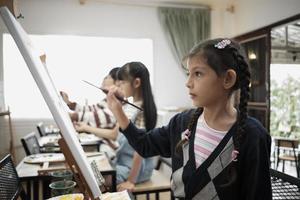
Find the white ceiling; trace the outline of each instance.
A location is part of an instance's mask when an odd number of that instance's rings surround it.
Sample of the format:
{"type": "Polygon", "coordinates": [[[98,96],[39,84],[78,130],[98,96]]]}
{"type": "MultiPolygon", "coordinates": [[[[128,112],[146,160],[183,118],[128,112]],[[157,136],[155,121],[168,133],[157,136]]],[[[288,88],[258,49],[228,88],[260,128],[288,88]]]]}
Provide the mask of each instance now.
{"type": "MultiPolygon", "coordinates": [[[[202,6],[200,5],[209,6],[213,6],[217,4],[226,4],[226,3],[234,1],[235,0],[97,0],[95,1],[109,3],[123,4],[134,5],[153,6],[181,6],[181,7],[185,5],[188,6],[202,6]]],[[[88,0],[79,0],[82,2],[88,2],[88,0]]]]}
{"type": "MultiPolygon", "coordinates": [[[[163,3],[174,3],[191,4],[202,4],[209,5],[217,1],[220,1],[218,0],[138,0],[138,1],[142,2],[146,2],[163,3]]],[[[131,1],[129,0],[124,0],[127,1],[131,1]]]]}

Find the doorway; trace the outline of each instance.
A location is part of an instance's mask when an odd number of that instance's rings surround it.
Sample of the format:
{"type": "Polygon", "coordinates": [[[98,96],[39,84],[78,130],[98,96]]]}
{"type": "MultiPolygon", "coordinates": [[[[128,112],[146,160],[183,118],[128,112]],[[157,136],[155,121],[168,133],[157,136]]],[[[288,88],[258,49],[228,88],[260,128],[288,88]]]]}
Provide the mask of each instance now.
{"type": "Polygon", "coordinates": [[[300,66],[300,20],[292,22],[271,29],[271,53],[270,76],[270,132],[272,136],[276,136],[292,138],[300,138],[300,66]]]}

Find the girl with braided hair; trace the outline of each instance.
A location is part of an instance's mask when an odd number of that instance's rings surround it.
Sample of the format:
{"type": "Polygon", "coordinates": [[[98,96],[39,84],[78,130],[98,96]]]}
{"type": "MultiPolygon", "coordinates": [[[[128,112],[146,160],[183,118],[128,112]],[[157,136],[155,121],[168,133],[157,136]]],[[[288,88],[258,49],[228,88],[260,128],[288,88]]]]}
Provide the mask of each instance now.
{"type": "Polygon", "coordinates": [[[208,40],[193,47],[187,56],[188,76],[186,84],[192,101],[196,108],[178,114],[172,118],[167,126],[153,129],[147,132],[137,128],[127,118],[114,94],[119,92],[113,88],[108,95],[108,105],[116,118],[124,135],[139,154],[145,157],[159,155],[172,158],[172,173],[171,182],[173,195],[178,199],[213,200],[219,199],[224,200],[267,200],[272,199],[269,166],[271,139],[261,124],[255,119],[247,115],[247,102],[249,97],[250,74],[248,65],[240,45],[231,39],[220,39],[208,40]],[[240,88],[240,101],[238,107],[234,107],[232,99],[234,92],[240,88]]]}

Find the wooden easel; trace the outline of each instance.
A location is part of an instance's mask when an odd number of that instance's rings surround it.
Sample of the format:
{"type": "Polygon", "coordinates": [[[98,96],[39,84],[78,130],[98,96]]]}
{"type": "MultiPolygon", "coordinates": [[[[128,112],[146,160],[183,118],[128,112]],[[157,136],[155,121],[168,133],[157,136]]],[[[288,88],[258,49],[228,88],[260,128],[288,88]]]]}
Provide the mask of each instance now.
{"type": "Polygon", "coordinates": [[[5,6],[9,9],[12,14],[16,17],[16,4],[15,0],[0,0],[0,7],[5,6]]]}
{"type": "Polygon", "coordinates": [[[62,138],[60,139],[59,139],[58,143],[65,157],[67,163],[72,171],[74,175],[75,181],[77,182],[80,192],[83,193],[84,197],[85,200],[101,200],[100,197],[94,198],[90,188],[89,187],[85,179],[85,178],[80,170],[80,169],[71,152],[68,146],[63,138],[62,138]]]}
{"type": "Polygon", "coordinates": [[[12,125],[9,107],[8,108],[6,111],[0,112],[0,116],[4,116],[6,115],[8,116],[8,120],[9,126],[10,135],[9,150],[12,157],[13,162],[15,163],[15,154],[14,141],[14,137],[12,127],[12,125]]]}

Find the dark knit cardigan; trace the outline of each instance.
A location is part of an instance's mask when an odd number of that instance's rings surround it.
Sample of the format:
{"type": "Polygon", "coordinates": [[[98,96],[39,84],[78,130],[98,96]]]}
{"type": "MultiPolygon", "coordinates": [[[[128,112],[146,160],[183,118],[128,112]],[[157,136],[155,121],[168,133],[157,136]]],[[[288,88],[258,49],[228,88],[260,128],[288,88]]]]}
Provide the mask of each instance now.
{"type": "Polygon", "coordinates": [[[237,161],[233,163],[231,154],[234,149],[232,137],[237,131],[237,124],[234,124],[216,148],[206,160],[196,169],[194,150],[194,140],[196,125],[193,127],[188,144],[184,145],[182,153],[179,154],[175,152],[176,145],[181,139],[194,110],[188,110],[175,116],[170,120],[169,124],[160,128],[156,128],[147,132],[143,129],[137,129],[131,122],[125,130],[121,130],[127,138],[132,147],[143,157],[149,157],[157,155],[165,157],[171,157],[172,161],[172,175],[171,180],[172,186],[172,190],[175,196],[181,199],[199,199],[208,200],[212,199],[231,200],[271,200],[272,196],[269,166],[271,139],[269,135],[263,127],[256,119],[249,117],[246,120],[244,129],[246,132],[240,147],[237,161]]]}

